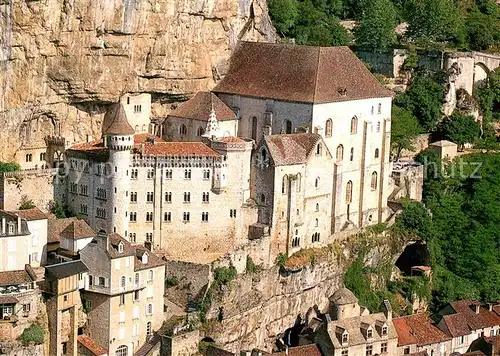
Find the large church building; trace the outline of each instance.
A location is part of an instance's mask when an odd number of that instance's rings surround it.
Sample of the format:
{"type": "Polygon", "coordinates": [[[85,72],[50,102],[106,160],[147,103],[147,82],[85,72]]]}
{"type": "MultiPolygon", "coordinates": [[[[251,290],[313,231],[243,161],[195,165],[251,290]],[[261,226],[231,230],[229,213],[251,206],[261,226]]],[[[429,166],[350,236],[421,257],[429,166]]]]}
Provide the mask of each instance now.
{"type": "Polygon", "coordinates": [[[209,260],[253,239],[268,236],[271,241],[271,257],[281,252],[290,254],[301,248],[330,243],[341,233],[384,221],[388,215],[387,201],[390,170],[389,154],[392,93],[384,88],[347,47],[315,47],[281,44],[241,42],[234,53],[227,74],[211,92],[200,92],[173,110],[166,119],[151,121],[149,95],[127,95],[109,109],[103,123],[102,138],[98,141],[75,145],[66,152],[70,172],[67,197],[70,208],[83,216],[94,229],[119,233],[131,242],[144,243],[152,248],[178,252],[177,257],[189,260],[193,252],[203,252],[209,260]]]}

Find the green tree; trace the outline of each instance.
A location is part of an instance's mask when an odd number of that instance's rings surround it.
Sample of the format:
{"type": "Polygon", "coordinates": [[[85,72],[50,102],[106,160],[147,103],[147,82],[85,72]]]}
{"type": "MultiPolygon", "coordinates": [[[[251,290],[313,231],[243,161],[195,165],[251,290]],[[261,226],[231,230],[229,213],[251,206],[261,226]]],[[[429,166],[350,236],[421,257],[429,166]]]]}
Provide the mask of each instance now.
{"type": "Polygon", "coordinates": [[[312,0],[315,7],[325,13],[326,15],[339,17],[342,15],[343,11],[343,1],[341,0],[312,0]]]}
{"type": "Polygon", "coordinates": [[[359,24],[355,32],[357,45],[374,50],[384,51],[392,45],[396,40],[394,29],[397,23],[397,17],[395,8],[390,0],[367,0],[364,11],[359,24]]]}
{"type": "Polygon", "coordinates": [[[409,27],[406,35],[412,40],[424,42],[428,45],[436,42],[441,43],[446,42],[459,43],[464,32],[464,22],[458,8],[453,0],[407,0],[405,12],[409,27]]]}
{"type": "Polygon", "coordinates": [[[487,50],[492,46],[497,43],[500,37],[499,28],[499,23],[498,19],[478,11],[473,11],[469,16],[466,23],[467,33],[467,39],[470,49],[482,51],[487,50]]]}
{"type": "Polygon", "coordinates": [[[43,343],[44,341],[45,333],[43,329],[38,323],[33,323],[35,324],[31,324],[28,328],[24,329],[23,333],[19,336],[19,339],[24,346],[29,346],[27,345],[33,344],[38,345],[43,343]]]}
{"type": "Polygon", "coordinates": [[[0,172],[8,172],[21,170],[21,166],[17,163],[11,162],[0,162],[0,172]]]}
{"type": "Polygon", "coordinates": [[[475,121],[474,117],[461,114],[455,113],[450,117],[446,117],[438,124],[437,129],[438,133],[444,138],[456,143],[462,149],[465,143],[472,143],[479,137],[480,131],[479,125],[475,121]]]}
{"type": "Polygon", "coordinates": [[[399,159],[402,149],[413,150],[413,141],[417,135],[422,131],[416,119],[411,112],[403,108],[393,105],[392,110],[391,135],[391,145],[393,150],[396,154],[396,159],[399,159]]]}
{"type": "Polygon", "coordinates": [[[395,229],[404,232],[415,233],[419,237],[427,241],[431,236],[431,231],[430,227],[431,221],[431,217],[424,205],[419,202],[408,200],[403,200],[402,203],[403,211],[396,219],[395,229]]]}
{"type": "Polygon", "coordinates": [[[269,0],[268,5],[269,13],[272,20],[276,28],[281,34],[286,36],[291,28],[294,25],[298,15],[297,2],[296,0],[269,0]]]}
{"type": "Polygon", "coordinates": [[[26,210],[35,208],[36,206],[33,201],[34,200],[28,199],[28,198],[25,194],[21,199],[19,210],[26,210]]]}

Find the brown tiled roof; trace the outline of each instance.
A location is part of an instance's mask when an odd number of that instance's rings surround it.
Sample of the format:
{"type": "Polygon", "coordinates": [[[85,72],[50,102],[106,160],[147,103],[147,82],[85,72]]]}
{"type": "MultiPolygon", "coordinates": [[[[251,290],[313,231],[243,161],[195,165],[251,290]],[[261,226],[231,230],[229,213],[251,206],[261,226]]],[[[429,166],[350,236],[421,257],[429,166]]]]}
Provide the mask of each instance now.
{"type": "MultiPolygon", "coordinates": [[[[273,160],[276,166],[300,164],[306,163],[310,153],[315,149],[316,145],[321,138],[319,134],[305,133],[299,133],[295,134],[265,135],[264,140],[269,150],[273,160]]],[[[322,149],[326,149],[325,144],[322,149]]]]}
{"type": "Polygon", "coordinates": [[[17,304],[19,302],[18,299],[15,298],[10,296],[0,296],[0,305],[5,304],[17,304]]]}
{"type": "Polygon", "coordinates": [[[191,156],[214,157],[219,157],[219,154],[203,143],[201,142],[161,142],[153,144],[149,143],[144,144],[144,154],[148,155],[159,156],[191,156]]]}
{"type": "Polygon", "coordinates": [[[480,305],[480,303],[468,300],[464,300],[460,301],[457,301],[450,303],[451,307],[459,314],[463,316],[471,330],[476,330],[484,328],[493,326],[500,325],[500,316],[493,311],[489,311],[489,310],[483,307],[479,307],[479,314],[477,314],[471,309],[471,305],[480,305]]]}
{"type": "Polygon", "coordinates": [[[398,335],[398,345],[416,344],[421,346],[443,342],[451,339],[451,337],[447,336],[444,332],[434,325],[431,319],[425,314],[415,314],[413,315],[392,319],[398,335]]]}
{"type": "Polygon", "coordinates": [[[452,337],[464,336],[469,334],[471,330],[469,328],[465,319],[462,314],[452,314],[443,316],[443,321],[452,337]]]}
{"type": "Polygon", "coordinates": [[[142,246],[138,245],[134,245],[133,248],[135,248],[136,253],[136,257],[134,263],[134,270],[137,271],[152,268],[158,267],[167,264],[162,259],[152,252],[148,250],[142,246]],[[148,262],[145,264],[142,263],[142,257],[144,253],[148,253],[148,262]]]}
{"type": "Polygon", "coordinates": [[[108,352],[109,351],[100,345],[94,340],[88,336],[86,335],[79,335],[78,338],[78,342],[95,356],[99,356],[104,355],[108,353],[108,352]]]}
{"type": "Polygon", "coordinates": [[[46,214],[44,213],[39,209],[35,207],[31,209],[21,210],[10,211],[10,213],[17,215],[24,219],[28,221],[43,220],[48,218],[46,214]]]}
{"type": "Polygon", "coordinates": [[[202,91],[197,93],[194,97],[182,103],[167,116],[171,117],[175,117],[198,120],[201,121],[208,121],[209,116],[213,107],[218,121],[232,120],[236,119],[235,113],[213,93],[205,91],[202,91]]]}
{"type": "Polygon", "coordinates": [[[109,155],[109,149],[106,147],[104,147],[102,139],[95,141],[76,144],[72,146],[66,151],[69,156],[74,152],[83,154],[87,157],[95,160],[100,162],[104,162],[108,161],[109,155]]]}
{"type": "Polygon", "coordinates": [[[103,140],[101,139],[99,140],[75,144],[69,148],[71,149],[69,150],[80,151],[99,151],[105,149],[103,145],[103,140]]]}
{"type": "Polygon", "coordinates": [[[492,345],[494,350],[495,350],[495,354],[493,355],[500,355],[500,335],[498,335],[494,336],[484,337],[485,341],[489,344],[492,345]]]}
{"type": "Polygon", "coordinates": [[[109,241],[109,247],[108,252],[111,258],[118,258],[126,256],[130,256],[135,254],[135,250],[129,241],[128,241],[116,233],[112,233],[108,235],[109,241]],[[118,247],[120,242],[123,243],[123,252],[119,254],[118,247]]]}
{"type": "Polygon", "coordinates": [[[18,270],[14,271],[6,271],[0,272],[0,286],[16,285],[33,282],[33,280],[25,270],[18,270]]]}
{"type": "Polygon", "coordinates": [[[494,305],[496,306],[492,306],[494,307],[492,308],[495,313],[500,316],[500,305],[494,305]]]}
{"type": "Polygon", "coordinates": [[[132,135],[136,132],[129,123],[127,119],[126,113],[122,104],[120,103],[115,103],[110,106],[105,115],[102,126],[102,134],[127,135],[132,135]]]}
{"type": "Polygon", "coordinates": [[[288,354],[286,351],[270,354],[273,356],[286,356],[284,355],[293,356],[322,356],[322,355],[317,345],[313,344],[311,345],[306,345],[294,347],[290,347],[288,350],[288,354]]]}
{"type": "Polygon", "coordinates": [[[60,240],[60,236],[61,232],[73,222],[78,219],[74,217],[70,217],[72,218],[54,219],[49,219],[48,222],[48,235],[47,237],[48,243],[59,242],[60,240]]]}
{"type": "Polygon", "coordinates": [[[217,142],[229,143],[233,143],[246,142],[246,141],[238,137],[230,136],[226,136],[228,137],[224,137],[217,139],[217,142]]]}
{"type": "Polygon", "coordinates": [[[75,219],[68,224],[60,233],[60,237],[63,237],[68,239],[75,240],[86,238],[93,237],[95,234],[91,227],[83,220],[75,219]]]}
{"type": "Polygon", "coordinates": [[[135,134],[134,137],[134,144],[138,144],[143,143],[148,141],[161,142],[165,142],[163,139],[157,136],[147,133],[143,133],[139,134],[135,134]]]}
{"type": "Polygon", "coordinates": [[[154,334],[149,340],[134,353],[134,356],[147,356],[152,349],[161,341],[161,336],[157,335],[159,334],[154,334]]]}
{"type": "Polygon", "coordinates": [[[383,97],[391,97],[392,93],[381,85],[378,81],[348,47],[322,47],[302,46],[291,44],[278,44],[251,42],[241,42],[233,54],[228,72],[213,91],[217,92],[289,101],[313,103],[324,103],[383,97]]]}

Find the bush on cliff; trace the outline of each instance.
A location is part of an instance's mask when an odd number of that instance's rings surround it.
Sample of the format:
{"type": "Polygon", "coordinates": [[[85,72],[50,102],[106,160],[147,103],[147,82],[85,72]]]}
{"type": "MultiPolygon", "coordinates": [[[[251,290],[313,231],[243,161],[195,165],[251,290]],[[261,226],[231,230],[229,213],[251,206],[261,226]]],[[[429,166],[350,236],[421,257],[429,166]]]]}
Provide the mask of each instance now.
{"type": "Polygon", "coordinates": [[[38,345],[43,343],[45,334],[43,329],[39,324],[35,323],[34,323],[24,330],[22,334],[20,335],[19,340],[24,346],[29,346],[27,345],[33,344],[38,345]]]}

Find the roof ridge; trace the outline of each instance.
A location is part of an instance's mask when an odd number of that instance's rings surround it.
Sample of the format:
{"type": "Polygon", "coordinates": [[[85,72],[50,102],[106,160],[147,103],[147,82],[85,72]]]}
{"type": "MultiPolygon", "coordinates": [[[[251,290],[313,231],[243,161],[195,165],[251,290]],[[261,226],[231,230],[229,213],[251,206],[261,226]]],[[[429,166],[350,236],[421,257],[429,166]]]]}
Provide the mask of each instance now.
{"type": "Polygon", "coordinates": [[[322,47],[317,47],[318,49],[318,54],[316,66],[315,71],[316,71],[315,75],[314,86],[313,98],[313,102],[316,102],[317,91],[318,87],[318,80],[320,61],[321,55],[321,51],[322,47]]]}

